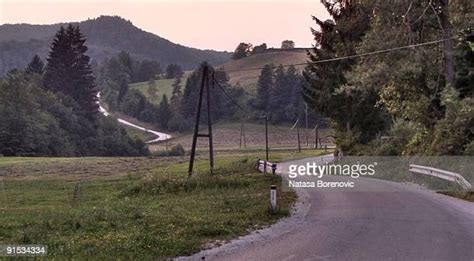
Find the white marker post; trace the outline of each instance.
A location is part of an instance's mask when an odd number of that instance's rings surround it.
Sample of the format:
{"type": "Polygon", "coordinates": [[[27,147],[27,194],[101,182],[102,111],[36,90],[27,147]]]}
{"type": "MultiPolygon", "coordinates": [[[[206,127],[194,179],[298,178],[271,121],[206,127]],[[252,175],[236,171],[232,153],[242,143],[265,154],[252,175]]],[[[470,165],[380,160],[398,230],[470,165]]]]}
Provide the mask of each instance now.
{"type": "Polygon", "coordinates": [[[277,209],[277,189],[275,185],[271,185],[270,195],[271,211],[272,213],[276,213],[277,209]]]}

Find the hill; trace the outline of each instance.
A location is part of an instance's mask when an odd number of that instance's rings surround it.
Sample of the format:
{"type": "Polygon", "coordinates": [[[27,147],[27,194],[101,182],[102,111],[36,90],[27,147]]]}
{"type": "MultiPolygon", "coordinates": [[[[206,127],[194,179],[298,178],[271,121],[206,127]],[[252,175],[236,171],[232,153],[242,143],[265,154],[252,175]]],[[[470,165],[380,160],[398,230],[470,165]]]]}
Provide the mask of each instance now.
{"type": "MultiPolygon", "coordinates": [[[[147,59],[157,60],[164,66],[171,63],[177,63],[185,69],[194,69],[203,61],[207,61],[211,64],[217,65],[229,61],[231,53],[197,49],[180,45],[136,27],[129,21],[117,16],[102,16],[95,19],[91,19],[73,24],[80,26],[81,30],[87,39],[88,53],[91,59],[99,62],[122,51],[126,51],[133,57],[140,60],[147,59]]],[[[22,68],[30,61],[34,54],[39,54],[43,59],[47,57],[49,47],[55,33],[63,23],[49,25],[9,24],[0,25],[0,75],[14,68],[22,68]]]]}
{"type": "MultiPolygon", "coordinates": [[[[284,64],[282,65],[292,64],[305,63],[307,59],[306,49],[294,49],[290,50],[270,49],[267,52],[253,55],[248,57],[237,60],[233,60],[216,67],[226,69],[230,79],[230,83],[234,85],[239,84],[252,94],[256,89],[258,78],[260,74],[260,70],[255,70],[233,71],[231,70],[246,68],[259,68],[269,64],[277,65],[284,64]]],[[[155,81],[158,90],[158,94],[156,98],[149,97],[147,92],[148,86],[148,81],[130,84],[130,88],[138,90],[144,94],[152,103],[157,104],[161,101],[162,95],[165,94],[169,97],[171,97],[172,91],[172,84],[175,79],[160,79],[155,81]]],[[[190,72],[186,72],[182,81],[183,87],[190,72]]],[[[297,66],[297,69],[301,72],[304,68],[304,66],[297,66]]]]}
{"type": "MultiPolygon", "coordinates": [[[[235,84],[239,83],[243,87],[249,90],[255,90],[260,70],[231,71],[233,70],[245,68],[260,68],[268,64],[278,65],[283,64],[283,65],[292,64],[305,63],[307,59],[306,49],[299,49],[281,50],[278,49],[274,50],[270,50],[266,52],[252,55],[248,57],[236,60],[232,60],[218,67],[227,71],[230,78],[230,83],[235,84]]],[[[300,71],[304,70],[304,66],[299,66],[296,68],[300,71]]]]}

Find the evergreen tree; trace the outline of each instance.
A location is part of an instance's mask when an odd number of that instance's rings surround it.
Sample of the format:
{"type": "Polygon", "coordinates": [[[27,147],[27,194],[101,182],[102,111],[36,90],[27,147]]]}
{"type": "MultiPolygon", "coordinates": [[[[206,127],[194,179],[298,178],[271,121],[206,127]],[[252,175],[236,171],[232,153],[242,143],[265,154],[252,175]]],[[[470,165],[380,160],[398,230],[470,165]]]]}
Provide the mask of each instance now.
{"type": "Polygon", "coordinates": [[[31,61],[26,68],[25,72],[26,71],[28,73],[35,73],[41,75],[43,75],[44,71],[44,64],[40,57],[38,55],[34,55],[34,56],[31,61]]]}
{"type": "Polygon", "coordinates": [[[270,102],[272,109],[270,112],[272,117],[270,118],[274,123],[286,121],[285,113],[286,107],[290,100],[289,97],[291,97],[291,92],[288,91],[288,86],[287,79],[284,68],[281,64],[275,71],[274,76],[274,85],[271,91],[271,98],[270,102]]]}
{"type": "Polygon", "coordinates": [[[136,73],[138,70],[138,62],[133,59],[130,55],[130,54],[124,51],[122,51],[117,55],[117,59],[118,63],[122,66],[122,69],[129,77],[130,82],[136,82],[136,73]]]}
{"type": "MultiPolygon", "coordinates": [[[[351,70],[356,60],[350,59],[336,61],[329,63],[315,63],[316,61],[355,54],[357,45],[362,39],[369,27],[372,8],[359,2],[344,0],[331,1],[327,0],[320,0],[334,20],[323,21],[313,16],[313,18],[320,30],[312,30],[316,42],[315,46],[309,54],[309,62],[303,74],[306,81],[302,90],[303,96],[308,105],[325,116],[331,118],[335,124],[336,134],[336,142],[343,140],[346,134],[353,138],[353,133],[359,131],[364,134],[366,143],[377,132],[374,127],[361,120],[360,116],[366,108],[364,106],[373,108],[375,103],[373,95],[367,101],[360,97],[360,90],[348,89],[339,91],[347,82],[345,73],[351,70]]],[[[365,119],[369,118],[365,114],[365,119]]]]}
{"type": "Polygon", "coordinates": [[[257,95],[255,99],[252,104],[254,108],[260,111],[265,112],[269,109],[270,101],[272,93],[273,85],[273,70],[271,65],[265,65],[261,72],[260,77],[259,75],[257,86],[257,95]]]}
{"type": "Polygon", "coordinates": [[[148,95],[154,99],[156,98],[158,90],[157,89],[156,83],[154,78],[151,78],[148,82],[148,86],[147,91],[148,95]]]}
{"type": "Polygon", "coordinates": [[[202,65],[200,68],[192,73],[191,74],[186,81],[179,109],[181,114],[185,118],[190,118],[194,116],[197,105],[197,101],[199,93],[199,87],[201,79],[202,69],[202,65]]]}
{"type": "Polygon", "coordinates": [[[164,76],[168,79],[179,78],[183,76],[184,74],[184,72],[182,70],[181,66],[180,66],[177,64],[169,64],[166,68],[166,76],[164,76]]]}
{"type": "Polygon", "coordinates": [[[158,111],[158,120],[161,127],[166,129],[168,128],[168,124],[170,120],[172,117],[172,113],[168,100],[167,96],[164,94],[160,103],[158,111]]]}
{"type": "Polygon", "coordinates": [[[65,94],[72,94],[68,87],[70,84],[69,77],[70,79],[70,74],[74,60],[71,56],[72,48],[71,44],[65,29],[62,25],[59,30],[56,34],[53,41],[49,55],[47,59],[47,65],[45,69],[44,82],[45,88],[54,92],[61,92],[65,94]]]}
{"type": "Polygon", "coordinates": [[[135,82],[139,82],[146,81],[152,78],[157,78],[159,74],[163,73],[162,72],[160,62],[159,64],[157,61],[143,60],[138,67],[138,69],[135,74],[132,78],[135,82]]]}
{"type": "Polygon", "coordinates": [[[287,80],[287,88],[289,91],[289,101],[286,111],[286,119],[292,122],[297,118],[302,118],[302,114],[304,105],[301,92],[302,82],[301,77],[298,72],[294,66],[289,66],[287,72],[286,76],[287,80]]]}
{"type": "Polygon", "coordinates": [[[179,107],[179,106],[181,99],[182,94],[181,87],[182,89],[181,82],[181,78],[179,77],[177,78],[175,78],[175,80],[172,85],[173,89],[172,92],[172,96],[170,100],[171,105],[174,111],[175,110],[179,107]]]}
{"type": "Polygon", "coordinates": [[[94,79],[91,67],[89,63],[90,58],[86,55],[87,48],[84,44],[86,40],[81,33],[79,27],[75,27],[70,24],[67,29],[62,28],[56,33],[48,59],[48,63],[46,67],[44,79],[44,86],[48,89],[55,92],[60,92],[71,97],[76,101],[84,115],[90,118],[94,117],[98,113],[98,109],[94,79]]]}

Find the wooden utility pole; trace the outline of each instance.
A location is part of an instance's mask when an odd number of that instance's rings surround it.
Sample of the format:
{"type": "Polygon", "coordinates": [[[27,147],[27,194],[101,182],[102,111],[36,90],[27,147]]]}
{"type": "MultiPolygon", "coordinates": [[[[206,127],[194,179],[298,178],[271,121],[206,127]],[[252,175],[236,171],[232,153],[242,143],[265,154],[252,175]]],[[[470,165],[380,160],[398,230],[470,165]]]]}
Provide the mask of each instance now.
{"type": "Polygon", "coordinates": [[[301,152],[300,136],[299,127],[299,122],[298,122],[296,127],[297,129],[297,136],[298,148],[298,152],[301,152]]]}
{"type": "Polygon", "coordinates": [[[241,121],[240,139],[239,147],[242,148],[242,142],[245,149],[246,147],[246,142],[245,131],[244,120],[241,121]]]}
{"type": "Polygon", "coordinates": [[[265,134],[266,150],[266,162],[268,162],[269,158],[269,154],[268,137],[268,117],[269,116],[265,115],[265,134]]]}
{"type": "Polygon", "coordinates": [[[212,130],[211,111],[210,100],[209,77],[209,70],[208,65],[204,65],[202,69],[202,77],[199,96],[197,110],[196,112],[195,125],[192,146],[189,165],[188,174],[190,177],[193,173],[193,169],[196,149],[197,141],[197,137],[204,137],[208,138],[209,142],[210,164],[210,171],[213,175],[214,163],[213,151],[212,130]],[[208,124],[208,134],[200,134],[199,131],[200,120],[202,103],[204,92],[205,90],[206,92],[208,124]]]}
{"type": "Polygon", "coordinates": [[[318,139],[319,141],[318,137],[319,135],[318,131],[319,133],[318,125],[316,125],[315,128],[315,149],[318,149],[318,139]]]}
{"type": "Polygon", "coordinates": [[[308,125],[308,107],[306,102],[305,105],[305,123],[306,133],[305,131],[306,135],[306,146],[309,147],[309,142],[308,125]]]}

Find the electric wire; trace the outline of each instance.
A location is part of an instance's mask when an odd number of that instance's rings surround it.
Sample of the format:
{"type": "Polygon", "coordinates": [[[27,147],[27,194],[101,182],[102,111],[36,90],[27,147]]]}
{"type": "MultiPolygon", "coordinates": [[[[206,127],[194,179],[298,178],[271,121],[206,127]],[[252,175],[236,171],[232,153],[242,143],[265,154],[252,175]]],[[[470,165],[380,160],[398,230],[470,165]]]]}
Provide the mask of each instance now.
{"type": "MultiPolygon", "coordinates": [[[[453,38],[448,38],[435,40],[416,44],[412,44],[403,46],[396,47],[380,50],[369,52],[352,55],[332,58],[319,60],[315,61],[309,61],[302,63],[289,64],[281,65],[273,65],[264,67],[244,68],[227,69],[223,68],[216,69],[215,71],[223,71],[227,72],[242,71],[246,71],[261,70],[265,68],[271,68],[273,69],[282,66],[282,67],[299,66],[311,64],[315,64],[324,63],[356,58],[373,55],[378,54],[386,53],[406,49],[411,49],[422,46],[429,45],[437,44],[441,43],[445,41],[454,39],[456,37],[451,37],[453,38]]],[[[470,34],[466,36],[471,36],[470,34]]]]}

